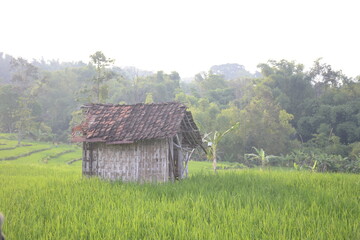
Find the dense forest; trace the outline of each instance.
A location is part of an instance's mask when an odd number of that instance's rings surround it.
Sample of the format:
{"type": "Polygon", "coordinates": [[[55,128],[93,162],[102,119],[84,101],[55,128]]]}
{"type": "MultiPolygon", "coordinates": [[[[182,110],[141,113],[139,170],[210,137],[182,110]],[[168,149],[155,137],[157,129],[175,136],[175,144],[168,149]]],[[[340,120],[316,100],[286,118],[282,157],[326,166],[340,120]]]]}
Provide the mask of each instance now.
{"type": "Polygon", "coordinates": [[[23,137],[29,137],[39,141],[68,142],[71,127],[79,121],[81,115],[79,110],[81,105],[88,102],[123,104],[180,101],[187,105],[203,134],[225,130],[239,122],[239,127],[226,136],[219,144],[219,160],[234,161],[249,165],[247,154],[256,153],[261,149],[264,154],[277,156],[285,163],[290,156],[307,168],[321,163],[312,161],[314,154],[319,159],[326,159],[321,167],[335,170],[341,167],[343,171],[359,168],[360,148],[360,76],[354,79],[348,77],[340,70],[336,70],[319,59],[306,71],[303,64],[285,60],[277,61],[272,60],[258,65],[259,72],[253,74],[247,71],[244,66],[237,64],[226,64],[213,66],[208,72],[201,72],[195,75],[192,81],[183,81],[177,71],[167,73],[160,71],[155,73],[138,69],[134,67],[117,67],[113,59],[108,58],[101,52],[97,52],[89,57],[89,63],[39,60],[30,61],[0,53],[0,132],[16,133],[20,142],[23,137]]]}

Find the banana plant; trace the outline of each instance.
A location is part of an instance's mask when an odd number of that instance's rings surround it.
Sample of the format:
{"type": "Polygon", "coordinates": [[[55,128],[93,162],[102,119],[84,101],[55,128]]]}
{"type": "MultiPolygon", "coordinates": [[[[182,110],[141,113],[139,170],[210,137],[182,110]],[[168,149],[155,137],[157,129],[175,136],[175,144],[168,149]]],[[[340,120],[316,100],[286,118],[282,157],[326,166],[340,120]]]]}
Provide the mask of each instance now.
{"type": "Polygon", "coordinates": [[[257,147],[253,147],[256,153],[246,154],[246,158],[247,157],[252,160],[257,160],[261,162],[261,167],[264,168],[267,166],[270,161],[271,158],[276,158],[276,156],[270,155],[266,155],[264,150],[262,148],[260,149],[255,148],[257,147]]]}
{"type": "Polygon", "coordinates": [[[217,163],[217,150],[219,142],[223,139],[223,137],[232,131],[238,128],[240,124],[240,122],[235,123],[235,124],[225,131],[224,132],[216,131],[212,134],[213,133],[206,134],[203,139],[203,141],[208,143],[209,148],[207,152],[207,158],[209,161],[213,161],[213,168],[215,173],[216,173],[217,163]]]}

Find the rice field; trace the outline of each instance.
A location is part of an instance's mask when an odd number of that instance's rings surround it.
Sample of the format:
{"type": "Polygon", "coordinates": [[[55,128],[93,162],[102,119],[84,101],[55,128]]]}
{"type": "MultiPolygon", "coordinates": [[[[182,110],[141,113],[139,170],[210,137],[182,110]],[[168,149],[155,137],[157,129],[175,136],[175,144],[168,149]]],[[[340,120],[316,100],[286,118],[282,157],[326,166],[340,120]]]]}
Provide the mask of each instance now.
{"type": "MultiPolygon", "coordinates": [[[[50,146],[51,149],[13,160],[0,161],[0,211],[4,213],[6,220],[3,230],[8,239],[360,239],[360,176],[349,174],[326,174],[292,171],[247,169],[233,170],[220,170],[217,175],[211,172],[211,162],[190,162],[190,178],[179,182],[160,184],[142,184],[102,181],[95,178],[82,178],[81,173],[81,162],[66,163],[81,156],[81,150],[73,146],[50,146]]],[[[0,159],[5,151],[12,150],[1,150],[0,159]]]]}

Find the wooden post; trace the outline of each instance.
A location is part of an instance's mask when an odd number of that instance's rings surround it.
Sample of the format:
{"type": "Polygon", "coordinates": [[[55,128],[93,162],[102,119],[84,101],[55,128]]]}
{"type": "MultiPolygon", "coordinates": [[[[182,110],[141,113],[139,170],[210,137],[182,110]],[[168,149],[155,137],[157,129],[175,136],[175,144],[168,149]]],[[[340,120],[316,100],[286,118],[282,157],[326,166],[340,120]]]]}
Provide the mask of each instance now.
{"type": "Polygon", "coordinates": [[[83,142],[82,162],[82,174],[85,175],[86,175],[86,164],[87,160],[86,162],[87,147],[87,143],[85,142],[83,142]]]}
{"type": "Polygon", "coordinates": [[[93,174],[92,168],[93,158],[93,147],[92,143],[89,143],[89,149],[88,147],[89,153],[89,175],[92,176],[93,174]]]}
{"type": "Polygon", "coordinates": [[[171,181],[174,181],[175,180],[174,171],[174,153],[173,148],[174,148],[173,144],[173,140],[172,138],[168,138],[169,152],[169,176],[171,181]]]}
{"type": "Polygon", "coordinates": [[[178,178],[181,179],[183,178],[183,153],[181,148],[179,148],[178,151],[178,161],[177,166],[178,178]]]}
{"type": "Polygon", "coordinates": [[[217,167],[217,158],[216,151],[216,147],[214,147],[213,150],[213,167],[215,174],[217,170],[216,171],[217,167]]]}
{"type": "Polygon", "coordinates": [[[178,134],[176,134],[177,146],[176,145],[178,153],[177,158],[177,169],[176,169],[179,180],[183,178],[183,155],[182,140],[182,136],[178,134]]]}

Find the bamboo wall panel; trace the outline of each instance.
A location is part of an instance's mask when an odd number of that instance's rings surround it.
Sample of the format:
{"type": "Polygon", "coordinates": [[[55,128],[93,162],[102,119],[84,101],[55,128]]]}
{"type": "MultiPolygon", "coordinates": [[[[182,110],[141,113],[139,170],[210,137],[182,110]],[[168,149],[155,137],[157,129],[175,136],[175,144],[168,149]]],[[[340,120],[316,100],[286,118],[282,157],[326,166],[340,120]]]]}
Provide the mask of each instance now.
{"type": "Polygon", "coordinates": [[[131,144],[111,145],[103,143],[92,143],[92,148],[86,147],[84,144],[83,175],[96,175],[104,179],[128,181],[150,182],[162,182],[167,181],[169,177],[168,154],[168,148],[166,139],[160,140],[149,140],[136,142],[131,144]]]}

